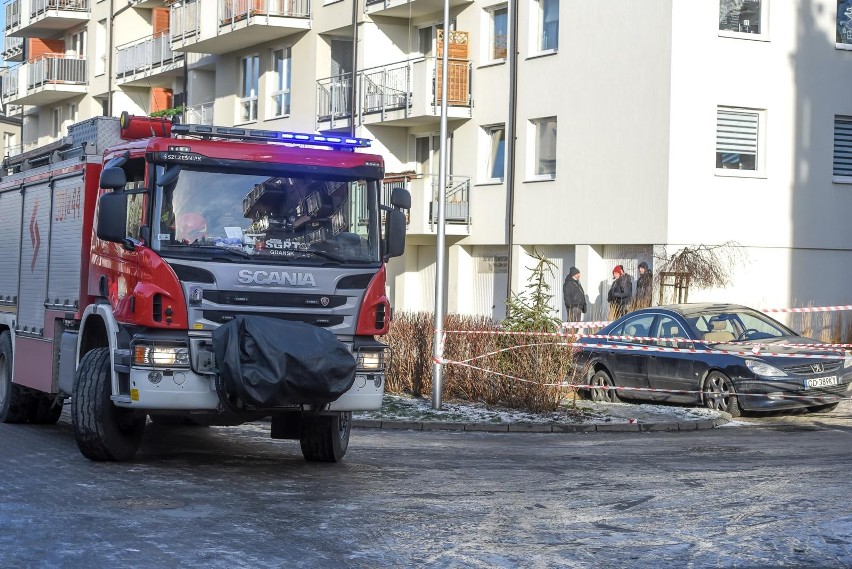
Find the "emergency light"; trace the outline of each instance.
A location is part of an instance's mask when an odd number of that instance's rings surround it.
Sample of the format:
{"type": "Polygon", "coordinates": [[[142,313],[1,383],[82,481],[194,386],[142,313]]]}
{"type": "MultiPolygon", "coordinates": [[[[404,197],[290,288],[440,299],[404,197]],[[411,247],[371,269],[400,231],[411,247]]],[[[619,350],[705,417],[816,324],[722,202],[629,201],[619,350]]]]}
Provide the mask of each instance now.
{"type": "Polygon", "coordinates": [[[340,149],[349,149],[371,147],[371,139],[352,137],[293,132],[249,129],[216,126],[185,124],[178,124],[171,127],[171,135],[178,135],[197,136],[207,138],[225,138],[252,141],[290,143],[318,146],[325,146],[340,149]]]}

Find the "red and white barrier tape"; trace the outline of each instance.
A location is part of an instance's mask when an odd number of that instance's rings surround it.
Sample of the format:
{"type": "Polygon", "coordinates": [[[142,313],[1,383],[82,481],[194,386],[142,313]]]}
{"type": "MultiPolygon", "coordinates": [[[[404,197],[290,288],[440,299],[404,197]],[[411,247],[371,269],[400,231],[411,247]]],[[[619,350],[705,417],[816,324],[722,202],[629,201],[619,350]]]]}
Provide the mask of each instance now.
{"type": "Polygon", "coordinates": [[[836,306],[807,307],[795,308],[765,308],[760,310],[761,312],[768,313],[801,313],[822,312],[845,311],[852,310],[852,305],[840,305],[836,306]]]}

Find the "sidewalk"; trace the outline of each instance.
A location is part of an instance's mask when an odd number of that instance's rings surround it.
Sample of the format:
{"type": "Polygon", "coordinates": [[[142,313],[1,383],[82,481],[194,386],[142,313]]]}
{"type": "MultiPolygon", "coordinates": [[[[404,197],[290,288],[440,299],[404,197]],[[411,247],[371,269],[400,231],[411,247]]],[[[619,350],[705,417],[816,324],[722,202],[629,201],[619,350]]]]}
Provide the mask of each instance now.
{"type": "Polygon", "coordinates": [[[498,432],[575,433],[604,432],[675,431],[711,429],[732,421],[728,413],[703,408],[668,405],[617,403],[610,404],[585,401],[569,402],[559,411],[543,415],[538,415],[508,410],[492,410],[480,405],[472,405],[454,402],[443,403],[441,410],[432,409],[430,400],[395,396],[386,396],[382,411],[353,414],[353,426],[361,428],[498,432]]]}

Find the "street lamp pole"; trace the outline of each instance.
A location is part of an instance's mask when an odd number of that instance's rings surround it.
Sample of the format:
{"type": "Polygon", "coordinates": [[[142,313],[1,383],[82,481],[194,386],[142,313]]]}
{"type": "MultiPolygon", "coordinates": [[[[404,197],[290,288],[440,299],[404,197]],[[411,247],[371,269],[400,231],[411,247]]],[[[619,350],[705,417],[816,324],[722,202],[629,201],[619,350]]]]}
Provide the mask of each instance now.
{"type": "Polygon", "coordinates": [[[448,154],[447,142],[448,132],[447,118],[448,96],[448,59],[450,32],[449,27],[450,17],[449,0],[443,0],[443,34],[441,66],[441,74],[440,149],[439,166],[437,240],[435,302],[434,316],[432,408],[441,409],[441,395],[443,379],[443,345],[445,309],[444,304],[446,285],[446,231],[446,214],[445,210],[448,154]]]}

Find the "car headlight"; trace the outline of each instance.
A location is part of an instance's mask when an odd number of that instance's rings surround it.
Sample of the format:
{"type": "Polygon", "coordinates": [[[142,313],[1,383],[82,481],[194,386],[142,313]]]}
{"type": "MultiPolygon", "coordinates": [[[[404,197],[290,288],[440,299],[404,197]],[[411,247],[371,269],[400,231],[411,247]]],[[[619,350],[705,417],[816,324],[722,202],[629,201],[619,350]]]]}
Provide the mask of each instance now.
{"type": "Polygon", "coordinates": [[[848,352],[846,352],[844,358],[844,369],[847,368],[852,367],[852,353],[848,352]]]}
{"type": "Polygon", "coordinates": [[[384,369],[384,351],[374,351],[359,351],[357,358],[357,370],[367,370],[374,371],[384,369]]]}
{"type": "Polygon", "coordinates": [[[745,365],[754,373],[758,376],[765,377],[786,377],[787,375],[785,372],[778,368],[761,361],[753,360],[745,360],[745,365]]]}
{"type": "Polygon", "coordinates": [[[189,348],[184,344],[171,345],[139,343],[134,346],[133,353],[133,363],[138,366],[153,367],[189,367],[190,363],[189,356],[189,348]]]}

